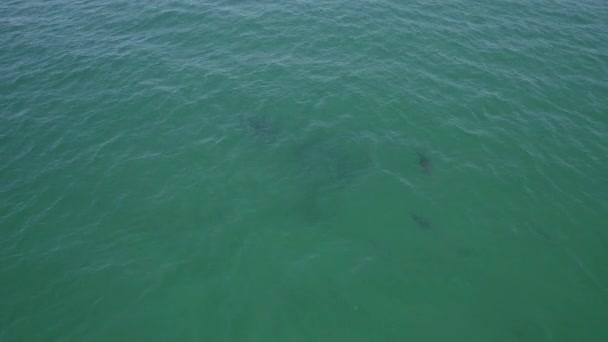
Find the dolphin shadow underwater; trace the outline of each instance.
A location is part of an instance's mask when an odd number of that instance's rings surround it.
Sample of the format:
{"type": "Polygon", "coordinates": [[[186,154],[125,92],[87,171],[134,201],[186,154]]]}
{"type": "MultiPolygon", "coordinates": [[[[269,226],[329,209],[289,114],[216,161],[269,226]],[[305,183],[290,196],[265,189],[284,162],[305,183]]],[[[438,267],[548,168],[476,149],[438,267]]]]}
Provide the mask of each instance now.
{"type": "Polygon", "coordinates": [[[340,188],[352,184],[360,176],[368,172],[371,168],[372,162],[369,154],[364,147],[351,144],[346,140],[330,136],[323,136],[315,139],[299,141],[295,143],[292,155],[300,171],[310,177],[319,177],[323,178],[334,186],[340,188]]]}
{"type": "Polygon", "coordinates": [[[429,220],[423,217],[416,214],[411,214],[410,216],[414,222],[418,225],[419,228],[426,230],[433,229],[434,227],[429,220]]]}
{"type": "Polygon", "coordinates": [[[370,168],[367,156],[364,152],[355,147],[344,144],[339,144],[340,141],[330,137],[323,137],[317,139],[296,141],[291,147],[290,156],[294,180],[303,187],[301,195],[295,204],[307,225],[316,225],[334,216],[333,211],[326,207],[327,199],[357,183],[359,176],[364,175],[370,168]]]}
{"type": "Polygon", "coordinates": [[[432,163],[430,159],[427,154],[426,154],[421,151],[417,151],[418,161],[418,163],[425,173],[425,174],[430,175],[432,172],[432,163]]]}
{"type": "Polygon", "coordinates": [[[279,138],[280,130],[277,124],[270,119],[266,117],[258,115],[251,115],[246,117],[244,121],[245,126],[249,134],[253,139],[266,143],[273,143],[279,138]]]}

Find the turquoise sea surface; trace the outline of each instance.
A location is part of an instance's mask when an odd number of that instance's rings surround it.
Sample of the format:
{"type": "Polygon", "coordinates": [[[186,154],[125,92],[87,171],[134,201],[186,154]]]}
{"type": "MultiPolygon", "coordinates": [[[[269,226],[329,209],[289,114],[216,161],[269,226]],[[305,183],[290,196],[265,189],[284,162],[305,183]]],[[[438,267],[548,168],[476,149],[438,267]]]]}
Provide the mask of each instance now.
{"type": "Polygon", "coordinates": [[[604,0],[360,0],[247,1],[5,0],[0,3],[0,341],[259,341],[302,342],[323,341],[608,342],[608,2],[604,0]]]}

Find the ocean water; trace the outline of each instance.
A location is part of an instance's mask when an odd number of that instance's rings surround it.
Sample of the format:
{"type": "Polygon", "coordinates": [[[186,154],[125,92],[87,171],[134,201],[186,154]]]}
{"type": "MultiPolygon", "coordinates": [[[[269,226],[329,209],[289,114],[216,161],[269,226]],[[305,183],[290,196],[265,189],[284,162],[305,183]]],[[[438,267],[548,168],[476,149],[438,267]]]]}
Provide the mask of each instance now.
{"type": "Polygon", "coordinates": [[[486,341],[608,341],[608,3],[602,0],[292,1],[244,1],[7,0],[0,2],[0,341],[486,341]]]}

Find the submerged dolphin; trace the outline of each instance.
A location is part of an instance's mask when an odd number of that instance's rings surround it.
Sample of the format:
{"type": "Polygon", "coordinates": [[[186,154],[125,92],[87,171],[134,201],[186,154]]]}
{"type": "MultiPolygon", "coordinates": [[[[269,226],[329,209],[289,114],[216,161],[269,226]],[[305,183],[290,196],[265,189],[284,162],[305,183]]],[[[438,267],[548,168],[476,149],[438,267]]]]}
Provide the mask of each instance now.
{"type": "Polygon", "coordinates": [[[248,127],[253,136],[257,138],[268,142],[273,140],[277,137],[278,133],[277,127],[268,119],[264,117],[258,116],[250,116],[246,121],[248,127]]]}
{"type": "Polygon", "coordinates": [[[426,174],[430,174],[432,170],[432,165],[431,161],[426,154],[423,153],[419,151],[417,152],[418,156],[418,162],[426,174]]]}
{"type": "Polygon", "coordinates": [[[411,214],[411,218],[415,221],[420,228],[425,229],[431,229],[432,227],[431,223],[425,218],[415,214],[411,214]]]}

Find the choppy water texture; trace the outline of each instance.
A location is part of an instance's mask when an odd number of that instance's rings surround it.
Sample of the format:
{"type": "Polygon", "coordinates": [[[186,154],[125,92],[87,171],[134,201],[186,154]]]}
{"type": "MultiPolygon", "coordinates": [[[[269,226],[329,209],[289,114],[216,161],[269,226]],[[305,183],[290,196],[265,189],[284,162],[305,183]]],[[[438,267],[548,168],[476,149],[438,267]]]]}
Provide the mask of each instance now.
{"type": "Polygon", "coordinates": [[[0,2],[0,341],[608,341],[608,3],[602,0],[310,1],[56,1],[10,0],[0,2]]]}

